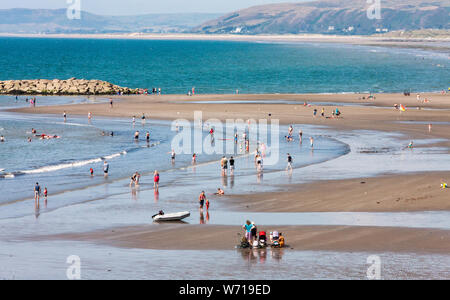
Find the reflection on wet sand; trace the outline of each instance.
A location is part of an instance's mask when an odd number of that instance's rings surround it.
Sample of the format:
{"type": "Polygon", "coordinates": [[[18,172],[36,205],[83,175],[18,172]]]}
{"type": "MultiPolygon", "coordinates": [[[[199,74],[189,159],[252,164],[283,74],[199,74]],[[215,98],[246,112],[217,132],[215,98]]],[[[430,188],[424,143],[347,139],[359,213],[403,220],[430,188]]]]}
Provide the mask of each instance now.
{"type": "Polygon", "coordinates": [[[160,190],[156,189],[154,191],[154,200],[156,204],[159,200],[159,191],[160,190]]]}
{"type": "Polygon", "coordinates": [[[238,251],[245,262],[246,261],[247,261],[249,266],[253,264],[265,264],[268,259],[268,253],[270,252],[269,260],[273,261],[278,262],[282,259],[284,253],[284,249],[278,249],[266,248],[260,249],[254,248],[256,249],[239,249],[238,251]]]}
{"type": "Polygon", "coordinates": [[[199,224],[205,224],[209,223],[210,217],[210,215],[209,210],[206,210],[206,223],[205,221],[205,217],[204,213],[202,209],[200,209],[200,220],[199,224]]]}

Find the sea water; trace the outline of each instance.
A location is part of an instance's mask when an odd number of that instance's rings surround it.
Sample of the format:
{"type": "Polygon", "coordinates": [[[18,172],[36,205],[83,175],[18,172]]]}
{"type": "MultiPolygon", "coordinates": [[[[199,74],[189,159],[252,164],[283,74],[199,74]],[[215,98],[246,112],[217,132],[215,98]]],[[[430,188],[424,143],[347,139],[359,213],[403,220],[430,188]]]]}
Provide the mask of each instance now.
{"type": "Polygon", "coordinates": [[[449,86],[450,68],[448,53],[442,53],[411,49],[387,48],[336,44],[304,43],[266,43],[218,41],[142,40],[28,38],[0,38],[0,80],[23,79],[67,79],[72,77],[104,80],[123,86],[134,88],[144,88],[161,87],[164,94],[170,93],[185,94],[194,86],[196,93],[234,93],[237,89],[241,93],[324,93],[373,92],[434,91],[446,90],[449,86]]]}

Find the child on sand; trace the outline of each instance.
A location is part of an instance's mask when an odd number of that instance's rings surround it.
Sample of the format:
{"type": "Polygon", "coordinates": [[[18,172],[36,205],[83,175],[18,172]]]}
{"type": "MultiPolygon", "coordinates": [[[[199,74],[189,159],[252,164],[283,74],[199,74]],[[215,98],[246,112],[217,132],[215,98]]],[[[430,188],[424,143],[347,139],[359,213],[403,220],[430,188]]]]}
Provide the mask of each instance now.
{"type": "Polygon", "coordinates": [[[214,194],[217,195],[224,195],[225,194],[223,190],[220,188],[218,188],[218,191],[214,194]]]}
{"type": "Polygon", "coordinates": [[[44,201],[46,205],[47,203],[48,191],[46,186],[44,189],[43,196],[44,194],[44,201]]]}

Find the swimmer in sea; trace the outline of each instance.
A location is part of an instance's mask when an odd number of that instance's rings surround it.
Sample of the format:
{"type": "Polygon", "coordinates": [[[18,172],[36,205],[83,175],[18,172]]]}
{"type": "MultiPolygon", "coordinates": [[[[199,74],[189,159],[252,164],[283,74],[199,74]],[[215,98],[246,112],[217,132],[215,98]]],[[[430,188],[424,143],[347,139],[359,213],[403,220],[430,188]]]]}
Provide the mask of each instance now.
{"type": "Polygon", "coordinates": [[[90,168],[90,173],[91,177],[94,176],[94,172],[93,168],[90,168]]]}
{"type": "Polygon", "coordinates": [[[150,134],[147,130],[146,135],[146,140],[148,144],[150,140],[150,134]]]}
{"type": "Polygon", "coordinates": [[[302,138],[303,134],[302,130],[299,130],[299,135],[300,143],[302,143],[302,138]]]}
{"type": "Polygon", "coordinates": [[[0,138],[0,142],[5,142],[5,139],[3,135],[1,135],[0,138]]]}
{"type": "Polygon", "coordinates": [[[134,138],[136,141],[139,140],[139,131],[136,131],[134,135],[134,138]]]}
{"type": "Polygon", "coordinates": [[[63,114],[64,121],[65,123],[67,119],[67,115],[65,110],[63,114]]]}
{"type": "Polygon", "coordinates": [[[310,137],[310,142],[311,148],[314,148],[314,138],[312,137],[310,137]]]}
{"type": "Polygon", "coordinates": [[[195,164],[196,162],[196,154],[194,153],[192,157],[192,164],[195,164]]]}

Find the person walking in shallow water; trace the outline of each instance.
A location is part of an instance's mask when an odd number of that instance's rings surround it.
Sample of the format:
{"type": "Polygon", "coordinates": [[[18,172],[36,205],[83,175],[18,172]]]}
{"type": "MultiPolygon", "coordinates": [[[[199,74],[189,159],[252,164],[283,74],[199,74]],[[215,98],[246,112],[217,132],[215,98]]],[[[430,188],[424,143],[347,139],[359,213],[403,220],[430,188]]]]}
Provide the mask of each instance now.
{"type": "Polygon", "coordinates": [[[154,173],[154,188],[157,192],[159,188],[159,184],[160,176],[157,170],[155,170],[154,173]]]}
{"type": "Polygon", "coordinates": [[[105,178],[108,177],[109,167],[109,165],[106,160],[104,163],[103,169],[104,173],[104,176],[105,178]]]}
{"type": "Polygon", "coordinates": [[[38,182],[36,182],[36,184],[34,188],[34,193],[35,207],[38,208],[39,208],[40,199],[41,189],[41,188],[38,182]]]}

